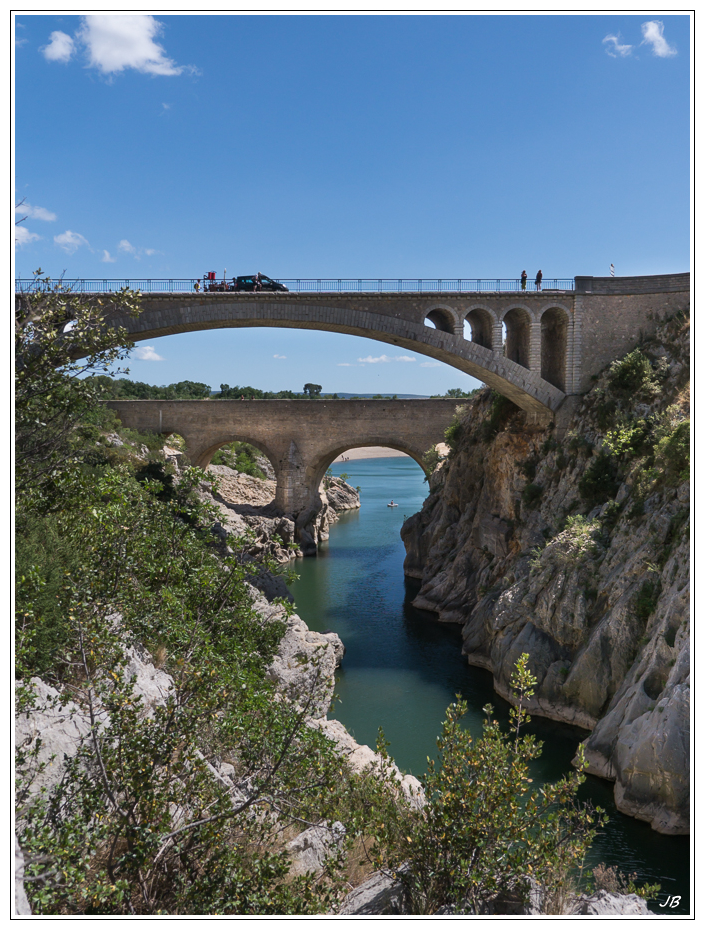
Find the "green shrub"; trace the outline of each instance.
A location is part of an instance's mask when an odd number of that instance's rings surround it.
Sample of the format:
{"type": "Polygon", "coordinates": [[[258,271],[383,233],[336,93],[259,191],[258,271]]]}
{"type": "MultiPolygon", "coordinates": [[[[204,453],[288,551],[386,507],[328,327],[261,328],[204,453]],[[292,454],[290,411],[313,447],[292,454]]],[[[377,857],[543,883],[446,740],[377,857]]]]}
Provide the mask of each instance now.
{"type": "Polygon", "coordinates": [[[212,464],[225,465],[241,473],[264,480],[267,476],[257,463],[257,459],[263,456],[254,446],[244,442],[232,442],[218,449],[211,460],[212,464]]]}
{"type": "Polygon", "coordinates": [[[642,453],[648,445],[652,432],[652,424],[643,418],[638,418],[607,432],[604,439],[604,447],[606,451],[617,456],[627,458],[633,457],[642,453]]]}
{"type": "Polygon", "coordinates": [[[638,348],[611,364],[608,377],[611,390],[620,396],[629,398],[639,395],[646,397],[652,397],[659,392],[660,387],[651,363],[645,354],[638,348]]]}
{"type": "Polygon", "coordinates": [[[634,600],[634,607],[636,618],[645,623],[656,608],[661,590],[661,583],[659,578],[647,579],[642,585],[634,600]]]}
{"type": "Polygon", "coordinates": [[[522,503],[528,508],[534,508],[537,504],[543,492],[543,487],[533,483],[529,483],[524,488],[522,492],[522,503]]]}
{"type": "Polygon", "coordinates": [[[487,718],[481,739],[476,740],[460,722],[467,709],[463,700],[449,706],[438,743],[438,762],[430,761],[424,787],[427,803],[421,811],[402,811],[395,820],[385,822],[380,829],[380,846],[389,848],[388,865],[404,883],[412,913],[431,915],[452,904],[455,914],[483,914],[493,899],[503,892],[526,893],[523,876],[534,876],[549,898],[564,885],[573,867],[579,864],[602,821],[602,810],[592,811],[574,802],[586,765],[579,749],[579,772],[538,790],[531,790],[530,763],[540,755],[541,745],[531,736],[520,736],[520,729],[529,719],[524,709],[534,692],[536,680],[528,668],[528,655],[522,655],[510,684],[516,707],[511,708],[511,733],[502,733],[489,704],[484,708],[487,718]]]}
{"type": "Polygon", "coordinates": [[[462,425],[456,417],[449,427],[444,431],[444,442],[454,451],[462,434],[462,425]]]}
{"type": "Polygon", "coordinates": [[[620,485],[616,464],[611,456],[602,449],[599,454],[592,459],[578,482],[578,489],[581,496],[590,507],[603,503],[615,497],[620,485]]]}
{"type": "Polygon", "coordinates": [[[670,486],[676,486],[690,478],[690,420],[684,420],[679,423],[659,439],[654,449],[654,466],[660,470],[664,482],[670,486]]]}
{"type": "Polygon", "coordinates": [[[491,441],[503,428],[507,421],[518,409],[516,405],[503,395],[493,391],[491,393],[491,403],[489,415],[483,422],[480,431],[481,439],[486,442],[491,441]]]}

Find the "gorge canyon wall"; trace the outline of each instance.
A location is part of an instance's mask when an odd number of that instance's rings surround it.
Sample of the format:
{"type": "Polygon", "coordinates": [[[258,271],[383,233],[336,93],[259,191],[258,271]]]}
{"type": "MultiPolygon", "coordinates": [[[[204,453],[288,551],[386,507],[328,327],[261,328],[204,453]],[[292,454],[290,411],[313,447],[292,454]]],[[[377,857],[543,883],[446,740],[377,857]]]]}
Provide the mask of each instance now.
{"type": "Polygon", "coordinates": [[[461,408],[447,436],[452,451],[431,476],[430,493],[422,511],[406,522],[401,533],[407,549],[405,572],[422,583],[414,605],[462,627],[463,649],[469,663],[491,670],[497,692],[508,699],[508,683],[518,656],[527,652],[538,683],[529,711],[592,730],[584,745],[590,772],[614,781],[616,806],[667,834],[689,832],[690,585],[689,580],[689,315],[681,314],[660,327],[654,337],[594,378],[591,390],[574,405],[571,418],[546,429],[528,427],[523,413],[503,398],[484,388],[461,408]]]}

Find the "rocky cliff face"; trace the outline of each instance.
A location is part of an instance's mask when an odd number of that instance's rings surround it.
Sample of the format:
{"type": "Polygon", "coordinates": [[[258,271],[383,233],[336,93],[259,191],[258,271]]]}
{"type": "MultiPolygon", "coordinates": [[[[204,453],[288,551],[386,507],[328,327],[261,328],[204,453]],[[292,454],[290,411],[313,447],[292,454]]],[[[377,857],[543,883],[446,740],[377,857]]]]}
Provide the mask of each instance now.
{"type": "Polygon", "coordinates": [[[593,730],[585,745],[590,771],[615,781],[616,806],[667,833],[688,833],[689,826],[689,325],[682,318],[670,321],[653,339],[603,373],[588,394],[576,403],[567,429],[567,414],[554,429],[527,429],[523,414],[503,399],[483,390],[463,409],[449,435],[453,452],[432,477],[430,494],[421,512],[406,522],[401,533],[407,548],[405,571],[423,582],[414,605],[437,613],[439,620],[462,624],[463,648],[469,662],[492,670],[497,692],[508,698],[508,681],[517,658],[526,651],[539,682],[530,711],[593,730]]]}
{"type": "Polygon", "coordinates": [[[313,548],[314,554],[319,541],[328,538],[330,526],[337,521],[340,512],[361,507],[358,492],[339,478],[326,478],[321,494],[323,504],[321,509],[304,528],[297,526],[295,516],[281,512],[274,504],[276,482],[272,479],[259,479],[236,471],[226,465],[209,465],[207,471],[215,480],[213,484],[203,483],[201,493],[215,503],[222,516],[217,532],[225,539],[228,533],[238,536],[252,537],[246,551],[256,559],[270,557],[281,563],[302,555],[306,545],[313,548]]]}

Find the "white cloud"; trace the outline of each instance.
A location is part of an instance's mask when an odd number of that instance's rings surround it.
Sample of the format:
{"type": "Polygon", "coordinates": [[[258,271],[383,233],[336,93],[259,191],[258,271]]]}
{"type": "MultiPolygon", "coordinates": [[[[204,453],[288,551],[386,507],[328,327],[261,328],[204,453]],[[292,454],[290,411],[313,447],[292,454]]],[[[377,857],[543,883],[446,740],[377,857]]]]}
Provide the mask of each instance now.
{"type": "Polygon", "coordinates": [[[350,363],[337,363],[337,367],[358,367],[351,363],[350,363]]]}
{"type": "Polygon", "coordinates": [[[23,246],[33,241],[42,238],[37,234],[30,231],[25,227],[21,225],[14,227],[16,245],[23,246]]]}
{"type": "Polygon", "coordinates": [[[103,255],[101,259],[100,258],[101,262],[109,263],[113,263],[117,261],[117,258],[111,256],[107,250],[103,250],[103,255]]]}
{"type": "Polygon", "coordinates": [[[138,260],[144,255],[150,256],[157,254],[157,250],[150,248],[138,248],[134,246],[126,239],[122,239],[118,244],[118,251],[131,255],[138,260]]]}
{"type": "Polygon", "coordinates": [[[660,21],[648,21],[642,24],[642,33],[644,37],[642,44],[650,44],[654,55],[658,57],[671,57],[677,55],[677,51],[674,47],[670,46],[663,36],[664,24],[660,21]]]}
{"type": "Polygon", "coordinates": [[[425,361],[420,364],[420,367],[428,368],[443,367],[443,363],[436,361],[425,361]]]}
{"type": "Polygon", "coordinates": [[[612,57],[625,57],[631,55],[632,45],[620,44],[620,35],[615,36],[611,34],[605,37],[602,41],[605,46],[605,52],[612,57]]]}
{"type": "Polygon", "coordinates": [[[144,347],[139,347],[134,350],[134,357],[139,360],[148,361],[161,361],[165,359],[162,356],[158,355],[152,346],[142,346],[144,347]]]}
{"type": "Polygon", "coordinates": [[[75,44],[73,39],[65,33],[60,31],[51,32],[49,44],[40,49],[46,60],[51,61],[66,63],[70,60],[75,50],[75,44]]]}
{"type": "Polygon", "coordinates": [[[65,251],[70,254],[74,253],[79,247],[84,245],[90,247],[88,241],[81,234],[75,233],[67,229],[65,232],[54,237],[54,242],[65,251]]]}
{"type": "Polygon", "coordinates": [[[55,221],[58,217],[53,213],[42,207],[33,206],[25,201],[15,206],[15,213],[18,213],[30,218],[46,221],[55,221]]]}
{"type": "Polygon", "coordinates": [[[151,15],[101,15],[86,15],[76,37],[87,47],[90,65],[107,75],[132,68],[142,73],[165,76],[175,76],[195,69],[189,66],[179,66],[167,56],[163,47],[154,41],[163,29],[163,25],[151,15]]]}
{"type": "Polygon", "coordinates": [[[274,357],[276,359],[286,359],[287,357],[283,355],[278,354],[274,354],[273,358],[274,357]]]}
{"type": "Polygon", "coordinates": [[[390,357],[386,355],[382,355],[377,357],[368,356],[364,358],[358,358],[358,362],[365,364],[385,363],[397,361],[398,362],[414,362],[417,360],[413,357],[407,356],[400,356],[390,357]]]}

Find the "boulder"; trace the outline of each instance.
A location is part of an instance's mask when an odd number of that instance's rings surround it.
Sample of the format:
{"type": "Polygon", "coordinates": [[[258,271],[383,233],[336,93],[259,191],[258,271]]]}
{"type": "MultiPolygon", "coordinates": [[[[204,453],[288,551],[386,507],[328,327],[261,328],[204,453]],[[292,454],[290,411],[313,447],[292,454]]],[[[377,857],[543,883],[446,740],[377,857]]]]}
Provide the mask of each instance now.
{"type": "Polygon", "coordinates": [[[404,890],[401,881],[383,872],[375,872],[364,882],[346,896],[338,910],[338,914],[342,916],[362,915],[397,915],[404,914],[404,890]]]}
{"type": "Polygon", "coordinates": [[[289,874],[293,877],[310,873],[318,875],[324,870],[327,859],[341,850],[345,837],[346,831],[342,823],[336,821],[329,827],[326,821],[308,828],[287,844],[286,849],[292,861],[289,874]]]}

